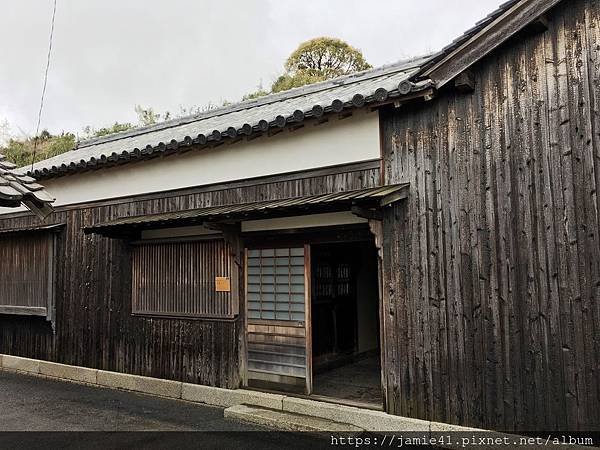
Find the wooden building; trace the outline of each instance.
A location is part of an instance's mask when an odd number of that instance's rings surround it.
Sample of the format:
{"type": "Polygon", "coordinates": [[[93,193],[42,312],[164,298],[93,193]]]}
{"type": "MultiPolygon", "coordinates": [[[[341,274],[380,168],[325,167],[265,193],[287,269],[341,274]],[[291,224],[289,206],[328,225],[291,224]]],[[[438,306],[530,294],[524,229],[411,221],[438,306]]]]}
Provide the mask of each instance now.
{"type": "Polygon", "coordinates": [[[45,316],[27,315],[30,304],[23,304],[18,314],[0,314],[0,353],[234,389],[241,386],[284,391],[384,409],[392,414],[499,430],[598,430],[600,426],[600,229],[597,164],[600,153],[600,2],[596,0],[511,0],[439,53],[153,126],[81,143],[77,149],[37,164],[31,172],[57,199],[54,213],[44,222],[26,213],[1,211],[0,261],[20,262],[8,280],[2,271],[0,304],[30,298],[48,305],[45,316]],[[32,265],[16,258],[28,248],[34,256],[32,265]]]}
{"type": "Polygon", "coordinates": [[[0,153],[0,207],[5,208],[16,208],[22,206],[34,213],[41,219],[43,219],[52,212],[51,204],[56,200],[51,195],[47,193],[41,185],[37,183],[35,179],[27,175],[13,163],[7,160],[5,156],[0,153]]]}

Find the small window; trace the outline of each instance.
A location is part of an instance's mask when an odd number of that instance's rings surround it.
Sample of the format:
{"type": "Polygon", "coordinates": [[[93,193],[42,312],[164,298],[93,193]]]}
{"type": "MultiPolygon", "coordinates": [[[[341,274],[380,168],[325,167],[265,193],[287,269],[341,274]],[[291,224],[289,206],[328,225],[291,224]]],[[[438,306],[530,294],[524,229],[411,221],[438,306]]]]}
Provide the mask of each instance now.
{"type": "Polygon", "coordinates": [[[232,300],[232,289],[231,276],[232,260],[229,247],[223,239],[212,239],[194,241],[142,243],[133,247],[132,264],[132,314],[144,315],[225,318],[235,317],[237,309],[232,300]]]}
{"type": "Polygon", "coordinates": [[[0,314],[10,314],[43,316],[52,321],[54,306],[54,234],[46,232],[27,232],[25,233],[11,233],[0,236],[0,314]]]}

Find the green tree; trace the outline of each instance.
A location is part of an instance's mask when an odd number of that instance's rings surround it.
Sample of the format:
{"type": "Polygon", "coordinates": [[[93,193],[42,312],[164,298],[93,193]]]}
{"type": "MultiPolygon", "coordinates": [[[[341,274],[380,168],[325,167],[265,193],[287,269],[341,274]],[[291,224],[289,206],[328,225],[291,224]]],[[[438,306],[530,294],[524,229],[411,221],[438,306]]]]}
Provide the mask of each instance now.
{"type": "Polygon", "coordinates": [[[258,98],[267,94],[280,92],[334,78],[368,69],[372,67],[366,60],[361,51],[353,47],[340,39],[328,37],[318,37],[302,43],[293,51],[284,64],[285,72],[275,80],[271,87],[271,92],[266,92],[261,86],[257,91],[244,95],[243,100],[258,98]]]}
{"type": "Polygon", "coordinates": [[[316,83],[328,79],[323,75],[311,74],[304,72],[297,72],[293,74],[286,73],[280,76],[272,85],[272,92],[275,93],[280,92],[299,87],[316,83]]]}
{"type": "Polygon", "coordinates": [[[51,135],[46,129],[37,137],[21,139],[10,138],[6,144],[0,148],[0,153],[4,154],[8,159],[16,164],[20,167],[29,165],[33,162],[37,162],[61,154],[74,148],[76,141],[76,137],[73,133],[64,132],[59,135],[51,135]]]}
{"type": "Polygon", "coordinates": [[[269,92],[261,88],[257,90],[244,95],[242,98],[242,101],[251,100],[259,98],[267,95],[271,92],[269,92]]]}
{"type": "Polygon", "coordinates": [[[135,128],[133,124],[129,123],[123,123],[115,122],[112,126],[106,127],[102,127],[98,129],[94,128],[90,126],[86,126],[83,130],[83,137],[86,139],[105,136],[126,131],[135,128]]]}
{"type": "Polygon", "coordinates": [[[153,125],[161,121],[165,121],[171,119],[171,114],[168,110],[162,114],[157,112],[151,107],[145,108],[140,105],[135,105],[135,111],[138,116],[138,121],[140,126],[148,126],[153,125]]]}
{"type": "Polygon", "coordinates": [[[327,37],[321,37],[312,39],[301,44],[288,58],[285,63],[285,69],[289,74],[304,73],[312,76],[321,77],[328,79],[357,72],[371,68],[371,64],[368,64],[360,50],[356,49],[340,39],[327,37]]]}

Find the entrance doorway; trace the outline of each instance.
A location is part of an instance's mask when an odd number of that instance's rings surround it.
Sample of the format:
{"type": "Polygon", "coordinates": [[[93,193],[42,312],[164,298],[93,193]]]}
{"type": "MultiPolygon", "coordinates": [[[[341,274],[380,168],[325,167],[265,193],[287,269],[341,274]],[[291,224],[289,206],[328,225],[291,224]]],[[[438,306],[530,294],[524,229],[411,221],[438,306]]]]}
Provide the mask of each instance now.
{"type": "Polygon", "coordinates": [[[377,252],[372,241],[361,242],[317,244],[311,246],[311,295],[313,391],[315,395],[356,403],[382,406],[381,381],[377,252]]]}
{"type": "Polygon", "coordinates": [[[384,405],[381,388],[378,255],[373,240],[368,229],[358,227],[346,235],[326,230],[317,235],[299,234],[285,241],[280,235],[271,242],[262,235],[259,243],[246,250],[246,299],[244,385],[255,388],[314,396],[321,399],[367,407],[380,408],[384,405]]]}

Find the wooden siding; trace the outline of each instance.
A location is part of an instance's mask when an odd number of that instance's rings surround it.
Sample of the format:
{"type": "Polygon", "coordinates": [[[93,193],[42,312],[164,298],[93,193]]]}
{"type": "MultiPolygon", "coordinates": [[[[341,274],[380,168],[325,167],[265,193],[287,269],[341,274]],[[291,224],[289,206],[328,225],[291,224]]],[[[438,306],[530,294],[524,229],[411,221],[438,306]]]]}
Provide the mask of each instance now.
{"type": "Polygon", "coordinates": [[[48,309],[52,293],[52,267],[50,258],[53,257],[53,237],[50,233],[36,232],[9,234],[0,236],[0,307],[0,311],[7,310],[3,307],[23,307],[39,309],[41,308],[48,309]]]}
{"type": "Polygon", "coordinates": [[[307,363],[306,352],[306,329],[304,323],[299,326],[295,326],[289,323],[274,325],[270,325],[266,323],[262,325],[248,323],[248,361],[249,379],[256,378],[258,373],[296,377],[304,379],[307,375],[306,370],[307,363]]]}
{"type": "MultiPolygon", "coordinates": [[[[4,353],[96,368],[230,388],[239,386],[239,347],[244,345],[242,340],[245,306],[241,306],[239,318],[229,321],[177,319],[131,316],[131,247],[125,242],[82,233],[82,227],[121,217],[175,211],[213,205],[219,205],[311,195],[377,186],[380,181],[379,168],[347,166],[301,174],[253,180],[249,183],[236,182],[229,188],[221,186],[105,202],[66,208],[51,215],[44,223],[67,223],[57,245],[59,256],[57,267],[56,331],[41,318],[0,316],[0,353],[4,353]]],[[[12,218],[0,218],[0,229],[24,227],[39,223],[33,216],[19,216],[12,218]]]]}
{"type": "Polygon", "coordinates": [[[401,415],[480,427],[511,430],[564,429],[597,430],[600,426],[600,226],[598,189],[600,185],[600,2],[596,0],[565,1],[548,16],[549,31],[535,35],[523,33],[473,68],[476,84],[474,93],[440,92],[436,101],[383,114],[384,162],[386,183],[411,183],[410,200],[386,210],[384,224],[386,358],[386,373],[389,410],[401,415]]]}
{"type": "Polygon", "coordinates": [[[230,277],[232,260],[230,247],[223,240],[207,240],[164,243],[143,243],[132,248],[132,313],[137,314],[194,317],[232,318],[237,310],[232,303],[232,292],[217,292],[215,281],[216,277],[230,277]]]}

